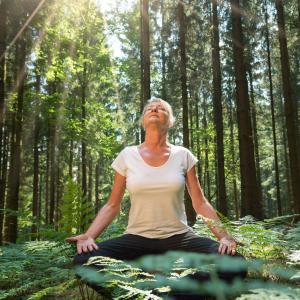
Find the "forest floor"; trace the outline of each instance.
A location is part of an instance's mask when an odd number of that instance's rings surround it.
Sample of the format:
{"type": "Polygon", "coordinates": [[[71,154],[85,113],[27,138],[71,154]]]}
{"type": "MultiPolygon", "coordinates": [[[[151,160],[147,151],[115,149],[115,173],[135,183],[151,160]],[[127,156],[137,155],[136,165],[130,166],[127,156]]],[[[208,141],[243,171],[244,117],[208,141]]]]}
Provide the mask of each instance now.
{"type": "MultiPolygon", "coordinates": [[[[246,217],[238,221],[230,222],[225,222],[227,228],[243,245],[237,250],[245,256],[249,275],[246,280],[234,282],[230,287],[217,280],[205,285],[202,291],[212,293],[218,300],[230,298],[239,300],[300,299],[300,225],[299,216],[294,215],[275,218],[262,221],[257,221],[250,217],[246,217]]],[[[7,245],[0,247],[0,299],[106,299],[97,295],[92,290],[75,278],[75,272],[72,266],[72,258],[75,253],[75,247],[64,242],[63,235],[48,231],[48,239],[27,242],[23,241],[18,244],[7,245]]],[[[190,283],[186,276],[195,270],[195,265],[206,267],[219,264],[225,268],[244,266],[245,262],[232,262],[230,257],[219,258],[214,256],[210,257],[196,254],[184,254],[175,251],[159,256],[148,256],[139,260],[135,265],[129,265],[124,262],[100,258],[101,264],[106,263],[105,273],[94,272],[84,269],[79,269],[80,275],[91,281],[100,282],[111,294],[110,299],[162,299],[170,287],[189,290],[199,288],[190,283]],[[154,276],[152,270],[157,270],[154,276]]],[[[193,229],[199,234],[211,237],[210,231],[199,219],[193,229]]],[[[113,237],[123,230],[114,224],[111,230],[109,227],[103,238],[113,237]]]]}

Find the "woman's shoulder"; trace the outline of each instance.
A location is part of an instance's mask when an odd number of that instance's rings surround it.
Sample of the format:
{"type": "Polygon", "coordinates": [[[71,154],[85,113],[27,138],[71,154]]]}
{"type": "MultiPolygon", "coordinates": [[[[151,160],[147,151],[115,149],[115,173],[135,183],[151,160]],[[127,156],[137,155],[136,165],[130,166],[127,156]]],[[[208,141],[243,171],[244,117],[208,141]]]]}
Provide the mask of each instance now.
{"type": "Polygon", "coordinates": [[[124,148],[120,151],[120,155],[122,152],[122,154],[126,154],[131,152],[135,150],[137,146],[138,145],[125,145],[124,148]]]}
{"type": "Polygon", "coordinates": [[[175,152],[184,153],[191,152],[189,149],[183,146],[171,144],[171,145],[173,148],[175,152]]]}

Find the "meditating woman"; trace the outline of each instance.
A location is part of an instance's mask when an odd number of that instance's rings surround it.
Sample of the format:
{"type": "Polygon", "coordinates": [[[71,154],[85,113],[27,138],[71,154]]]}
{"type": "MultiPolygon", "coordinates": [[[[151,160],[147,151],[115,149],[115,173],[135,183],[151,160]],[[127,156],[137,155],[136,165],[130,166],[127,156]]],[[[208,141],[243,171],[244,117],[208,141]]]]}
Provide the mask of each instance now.
{"type": "MultiPolygon", "coordinates": [[[[133,260],[146,254],[161,254],[167,251],[174,250],[203,253],[215,253],[231,255],[236,255],[237,243],[233,237],[225,231],[214,209],[204,196],[196,173],[195,166],[197,159],[189,150],[181,146],[177,146],[168,142],[168,129],[174,125],[174,118],[171,106],[164,100],[157,98],[148,101],[142,113],[141,122],[145,132],[145,141],[139,145],[125,147],[111,165],[116,170],[111,194],[107,202],[100,210],[94,221],[85,233],[72,237],[67,238],[66,241],[76,243],[78,253],[74,259],[74,264],[85,264],[91,256],[104,256],[122,260],[133,260]],[[127,228],[123,235],[97,244],[95,240],[112,221],[120,211],[120,206],[126,187],[129,192],[131,204],[127,228]],[[196,213],[212,221],[207,224],[219,242],[198,235],[188,226],[184,203],[184,192],[186,184],[196,213]]],[[[246,272],[234,273],[228,271],[227,277],[237,276],[244,277],[246,272]]]]}

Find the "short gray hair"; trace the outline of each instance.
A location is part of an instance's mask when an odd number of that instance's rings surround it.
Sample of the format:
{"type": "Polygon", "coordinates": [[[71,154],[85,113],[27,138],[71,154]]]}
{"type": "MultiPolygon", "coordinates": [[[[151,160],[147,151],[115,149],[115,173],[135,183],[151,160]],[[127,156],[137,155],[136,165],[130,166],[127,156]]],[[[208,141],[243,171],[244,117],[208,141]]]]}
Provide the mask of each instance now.
{"type": "Polygon", "coordinates": [[[160,98],[152,98],[150,99],[149,99],[143,109],[143,111],[140,120],[140,125],[145,129],[143,125],[143,118],[146,111],[147,107],[153,103],[157,102],[161,102],[165,107],[166,108],[169,115],[169,128],[173,127],[173,126],[175,122],[175,118],[173,112],[173,110],[170,104],[166,101],[160,98]]]}

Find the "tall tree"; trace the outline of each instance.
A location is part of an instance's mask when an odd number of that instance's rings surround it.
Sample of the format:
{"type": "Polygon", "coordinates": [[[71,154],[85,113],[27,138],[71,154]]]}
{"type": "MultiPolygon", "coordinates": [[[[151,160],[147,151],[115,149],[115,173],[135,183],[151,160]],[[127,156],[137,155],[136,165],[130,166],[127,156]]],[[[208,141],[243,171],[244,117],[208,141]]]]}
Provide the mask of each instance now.
{"type": "Polygon", "coordinates": [[[218,15],[217,0],[212,0],[212,35],[212,56],[213,78],[213,100],[214,120],[216,133],[217,169],[217,209],[223,214],[228,216],[226,191],[225,182],[224,159],[223,125],[222,103],[221,72],[220,56],[219,37],[219,26],[218,15]]]}
{"type": "Polygon", "coordinates": [[[39,72],[38,67],[36,67],[36,80],[35,84],[36,94],[36,114],[34,123],[33,138],[34,142],[33,149],[33,160],[34,158],[33,167],[33,186],[32,205],[32,209],[33,223],[31,233],[32,231],[32,239],[37,239],[37,232],[38,226],[37,226],[39,206],[39,172],[40,168],[39,163],[40,158],[39,157],[39,141],[41,125],[39,111],[40,94],[41,78],[39,72]]]}
{"type": "Polygon", "coordinates": [[[233,49],[236,89],[237,115],[239,140],[240,160],[241,184],[241,212],[243,216],[249,214],[260,219],[263,217],[262,208],[262,200],[260,195],[259,186],[257,179],[257,174],[255,164],[253,136],[251,121],[248,88],[246,77],[246,70],[244,58],[244,46],[242,26],[241,18],[242,14],[239,0],[231,0],[232,31],[233,49]]]}
{"type": "Polygon", "coordinates": [[[282,0],[276,0],[277,21],[278,25],[278,35],[280,47],[280,56],[281,64],[282,82],[284,102],[284,108],[285,118],[287,133],[287,138],[289,153],[290,166],[292,189],[294,209],[295,213],[300,213],[300,174],[298,156],[297,152],[298,140],[297,142],[298,136],[296,126],[296,115],[294,109],[291,85],[291,78],[286,34],[285,29],[285,24],[283,2],[282,0]]]}
{"type": "MultiPolygon", "coordinates": [[[[181,87],[182,109],[182,115],[183,137],[183,146],[189,149],[189,122],[188,103],[187,80],[187,75],[186,66],[187,62],[186,51],[186,18],[184,8],[184,4],[182,0],[178,0],[178,12],[179,34],[179,39],[180,61],[180,73],[181,87]]],[[[193,208],[191,199],[187,193],[185,195],[185,206],[187,218],[189,224],[194,224],[196,220],[196,214],[193,208]]]]}
{"type": "Polygon", "coordinates": [[[1,1],[0,4],[0,246],[2,243],[2,233],[3,219],[4,197],[5,193],[4,191],[5,187],[4,186],[5,184],[3,174],[3,167],[4,163],[3,159],[4,155],[4,138],[3,134],[4,128],[4,118],[5,96],[5,73],[6,57],[5,53],[6,47],[7,25],[7,1],[1,1]]]}
{"type": "Polygon", "coordinates": [[[16,78],[17,97],[12,115],[12,139],[11,137],[10,163],[8,179],[8,191],[6,207],[8,211],[5,220],[5,239],[10,242],[16,243],[18,230],[18,217],[17,217],[19,206],[20,175],[21,171],[21,141],[23,122],[24,88],[24,84],[26,71],[25,61],[26,63],[26,42],[24,37],[19,39],[16,45],[16,56],[18,63],[16,78]]]}
{"type": "Polygon", "coordinates": [[[275,115],[274,96],[273,87],[273,83],[271,63],[271,52],[270,45],[269,22],[269,17],[267,7],[267,2],[268,1],[264,0],[263,5],[263,9],[265,25],[265,31],[264,29],[267,57],[267,64],[269,87],[269,93],[271,108],[272,127],[273,139],[274,159],[275,171],[276,189],[277,207],[277,211],[278,215],[282,215],[281,195],[280,193],[279,170],[278,162],[277,141],[276,130],[275,115]]]}
{"type": "MultiPolygon", "coordinates": [[[[149,4],[148,0],[140,0],[140,36],[141,58],[141,112],[147,101],[151,97],[150,82],[150,41],[149,18],[149,4]]],[[[145,135],[144,137],[144,132],[142,129],[141,134],[141,141],[144,141],[145,135]]]]}

